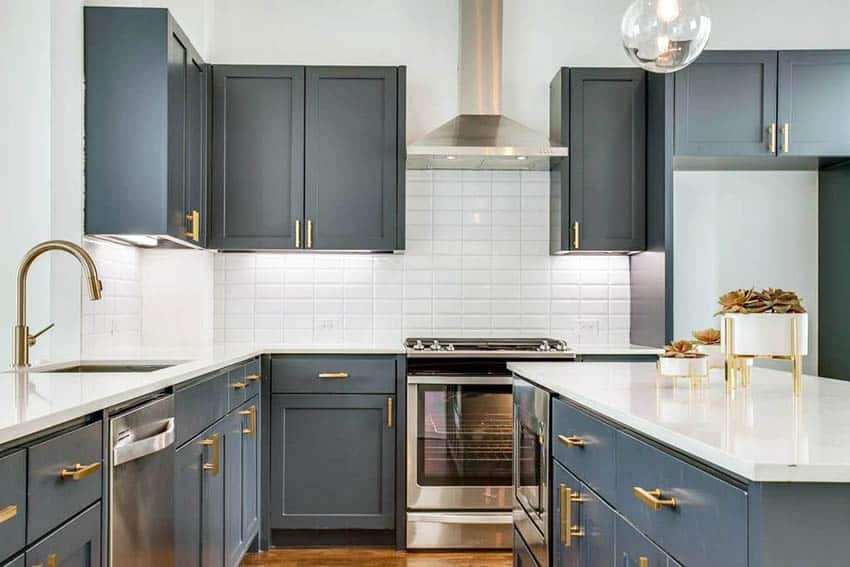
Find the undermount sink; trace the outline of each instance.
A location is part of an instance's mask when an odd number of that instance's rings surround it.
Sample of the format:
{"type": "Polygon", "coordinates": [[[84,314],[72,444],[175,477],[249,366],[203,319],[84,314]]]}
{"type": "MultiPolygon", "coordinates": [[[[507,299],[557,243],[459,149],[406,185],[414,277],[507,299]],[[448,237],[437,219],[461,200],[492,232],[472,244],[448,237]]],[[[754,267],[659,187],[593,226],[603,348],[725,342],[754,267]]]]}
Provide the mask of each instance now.
{"type": "Polygon", "coordinates": [[[170,363],[87,363],[40,370],[40,372],[55,373],[139,373],[152,372],[174,366],[179,363],[173,362],[170,363]]]}

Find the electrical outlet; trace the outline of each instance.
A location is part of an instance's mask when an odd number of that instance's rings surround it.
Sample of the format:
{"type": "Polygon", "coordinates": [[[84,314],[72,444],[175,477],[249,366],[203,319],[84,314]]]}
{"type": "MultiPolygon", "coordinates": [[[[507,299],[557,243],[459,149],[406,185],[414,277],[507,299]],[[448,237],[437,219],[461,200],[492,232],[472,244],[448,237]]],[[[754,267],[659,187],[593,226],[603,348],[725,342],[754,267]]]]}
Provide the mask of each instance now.
{"type": "Polygon", "coordinates": [[[578,319],[578,330],[580,335],[584,336],[588,336],[595,337],[599,335],[600,320],[596,319],[578,319]]]}
{"type": "Polygon", "coordinates": [[[339,330],[342,326],[341,322],[338,318],[327,317],[323,318],[318,318],[316,322],[316,329],[322,332],[333,332],[339,330]]]}

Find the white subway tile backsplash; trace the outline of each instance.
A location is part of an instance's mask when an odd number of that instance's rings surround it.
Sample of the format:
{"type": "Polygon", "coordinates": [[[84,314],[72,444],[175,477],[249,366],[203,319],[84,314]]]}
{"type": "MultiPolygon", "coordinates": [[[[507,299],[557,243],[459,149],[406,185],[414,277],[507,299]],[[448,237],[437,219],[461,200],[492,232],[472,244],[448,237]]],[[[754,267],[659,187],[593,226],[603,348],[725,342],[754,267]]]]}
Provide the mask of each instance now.
{"type": "MultiPolygon", "coordinates": [[[[391,255],[221,254],[215,258],[215,342],[309,344],[397,344],[406,336],[422,335],[511,336],[552,335],[574,342],[627,343],[629,331],[629,277],[627,256],[549,256],[549,172],[482,171],[411,171],[407,173],[406,253],[391,255]],[[599,333],[579,333],[578,319],[593,322],[599,333]]],[[[126,313],[133,307],[122,303],[111,307],[126,313]]],[[[83,325],[96,327],[96,319],[90,316],[83,325]]],[[[131,264],[118,262],[131,272],[131,264]]],[[[132,296],[132,285],[125,291],[132,296]]]]}

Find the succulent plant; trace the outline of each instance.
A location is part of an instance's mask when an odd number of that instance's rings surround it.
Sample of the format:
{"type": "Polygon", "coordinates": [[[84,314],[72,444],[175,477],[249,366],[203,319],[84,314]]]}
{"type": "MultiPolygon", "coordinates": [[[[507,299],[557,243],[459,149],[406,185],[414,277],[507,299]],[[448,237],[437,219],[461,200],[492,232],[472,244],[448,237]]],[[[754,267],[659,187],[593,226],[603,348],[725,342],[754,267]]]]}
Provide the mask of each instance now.
{"type": "Polygon", "coordinates": [[[731,291],[724,294],[719,298],[721,309],[716,315],[732,313],[750,314],[755,313],[805,313],[805,309],[801,306],[801,301],[795,292],[771,288],[767,288],[759,291],[752,289],[740,289],[731,291]]]}
{"type": "Polygon", "coordinates": [[[677,341],[673,341],[671,344],[664,347],[665,350],[661,357],[670,358],[701,358],[706,356],[704,353],[697,352],[695,343],[688,340],[679,340],[677,341]]]}
{"type": "Polygon", "coordinates": [[[711,328],[694,331],[691,333],[698,343],[704,345],[715,345],[720,344],[721,336],[720,330],[716,329],[711,328]]]}

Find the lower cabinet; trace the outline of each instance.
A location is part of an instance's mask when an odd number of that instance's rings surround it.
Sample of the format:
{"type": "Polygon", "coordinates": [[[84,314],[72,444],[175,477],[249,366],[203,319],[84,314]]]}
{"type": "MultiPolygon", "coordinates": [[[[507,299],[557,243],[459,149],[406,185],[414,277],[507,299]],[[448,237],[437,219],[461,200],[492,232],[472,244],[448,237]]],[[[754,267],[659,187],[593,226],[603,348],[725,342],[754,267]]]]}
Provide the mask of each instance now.
{"type": "Polygon", "coordinates": [[[98,502],[65,524],[60,528],[38,543],[27,550],[25,556],[26,564],[35,567],[101,567],[101,504],[98,502]]]}
{"type": "Polygon", "coordinates": [[[394,528],[395,466],[395,397],[391,395],[369,394],[282,394],[271,396],[271,529],[336,530],[364,529],[389,530],[394,528]]]}
{"type": "Polygon", "coordinates": [[[609,567],[614,560],[615,542],[615,524],[616,514],[604,501],[557,462],[553,460],[553,519],[552,544],[553,564],[559,567],[609,567]]]}
{"type": "Polygon", "coordinates": [[[224,529],[224,561],[227,566],[238,565],[241,558],[257,532],[258,522],[258,514],[257,419],[258,403],[256,398],[239,407],[225,418],[221,425],[224,431],[224,476],[225,480],[224,529]]]}

